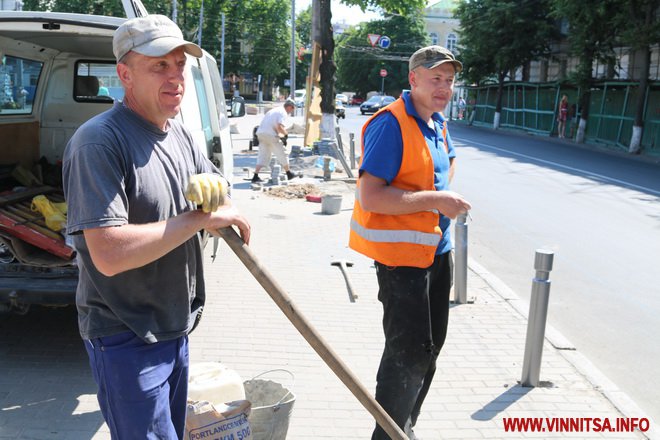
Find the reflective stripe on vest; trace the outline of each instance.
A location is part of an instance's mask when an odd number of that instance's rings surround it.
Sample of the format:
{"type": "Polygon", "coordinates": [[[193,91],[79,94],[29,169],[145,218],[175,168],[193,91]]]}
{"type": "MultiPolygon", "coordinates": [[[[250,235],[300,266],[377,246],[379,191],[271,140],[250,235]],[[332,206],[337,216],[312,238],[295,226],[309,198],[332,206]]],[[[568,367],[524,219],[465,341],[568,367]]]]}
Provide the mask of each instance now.
{"type": "Polygon", "coordinates": [[[390,230],[368,229],[362,226],[353,218],[351,221],[351,228],[360,236],[368,241],[382,243],[409,243],[437,247],[440,239],[437,233],[427,233],[411,230],[390,230]]]}
{"type": "MultiPolygon", "coordinates": [[[[401,215],[392,215],[373,213],[362,209],[359,196],[359,179],[352,219],[349,246],[353,249],[383,264],[390,266],[408,266],[425,268],[432,264],[442,233],[439,226],[439,214],[434,210],[401,215]]],[[[405,103],[401,98],[376,114],[365,124],[365,128],[381,111],[389,111],[396,117],[402,132],[403,151],[401,169],[390,185],[408,191],[435,190],[433,179],[434,173],[432,157],[427,144],[415,118],[408,115],[405,110],[405,103]]],[[[446,127],[442,127],[443,140],[445,140],[446,127]]],[[[364,127],[361,137],[364,143],[364,127]]]]}

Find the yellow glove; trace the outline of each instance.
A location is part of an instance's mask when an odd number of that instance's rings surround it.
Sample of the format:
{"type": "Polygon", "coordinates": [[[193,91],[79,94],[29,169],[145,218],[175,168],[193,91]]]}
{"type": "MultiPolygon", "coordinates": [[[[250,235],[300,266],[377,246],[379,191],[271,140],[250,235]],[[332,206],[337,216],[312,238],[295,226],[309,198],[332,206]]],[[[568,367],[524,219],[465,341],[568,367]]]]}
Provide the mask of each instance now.
{"type": "Polygon", "coordinates": [[[227,194],[228,183],[222,176],[210,173],[204,173],[191,176],[185,193],[186,199],[202,206],[203,211],[207,213],[215,211],[221,206],[225,204],[225,198],[227,194]]]}

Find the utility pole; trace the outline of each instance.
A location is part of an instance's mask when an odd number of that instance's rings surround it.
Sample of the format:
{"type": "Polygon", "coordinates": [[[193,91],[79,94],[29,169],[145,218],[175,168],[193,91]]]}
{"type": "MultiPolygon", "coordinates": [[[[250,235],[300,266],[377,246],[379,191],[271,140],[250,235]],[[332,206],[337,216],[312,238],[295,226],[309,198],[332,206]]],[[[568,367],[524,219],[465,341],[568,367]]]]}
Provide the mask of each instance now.
{"type": "Polygon", "coordinates": [[[201,5],[199,19],[198,40],[198,46],[202,47],[202,38],[203,18],[204,4],[204,0],[202,0],[201,5]]]}
{"type": "Polygon", "coordinates": [[[224,69],[225,47],[225,15],[224,11],[221,15],[221,55],[220,74],[221,80],[224,86],[224,69]]]}
{"type": "Polygon", "coordinates": [[[176,23],[177,21],[177,0],[172,0],[172,21],[176,23]]]}
{"type": "Polygon", "coordinates": [[[296,27],[295,22],[295,0],[291,0],[291,43],[290,66],[290,95],[293,100],[294,96],[295,88],[296,68],[296,61],[295,38],[296,27]]]}

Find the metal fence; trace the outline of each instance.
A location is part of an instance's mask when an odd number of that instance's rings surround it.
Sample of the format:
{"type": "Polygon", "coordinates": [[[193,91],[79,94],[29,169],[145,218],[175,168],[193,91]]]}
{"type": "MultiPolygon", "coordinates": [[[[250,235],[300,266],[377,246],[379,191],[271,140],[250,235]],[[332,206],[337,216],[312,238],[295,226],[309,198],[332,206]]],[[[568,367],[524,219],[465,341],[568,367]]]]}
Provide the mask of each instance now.
{"type": "MultiPolygon", "coordinates": [[[[500,126],[505,128],[522,130],[536,134],[549,136],[557,134],[557,109],[562,95],[567,95],[569,103],[569,120],[567,124],[566,137],[573,137],[576,133],[581,108],[577,105],[581,89],[566,83],[535,83],[509,82],[504,85],[500,126]]],[[[590,110],[585,135],[586,142],[603,144],[617,149],[628,150],[633,127],[636,101],[640,88],[637,82],[608,81],[593,84],[591,91],[590,110]]],[[[651,82],[644,92],[645,108],[641,143],[643,154],[660,155],[660,82],[651,82]]],[[[467,87],[468,117],[475,125],[492,125],[496,107],[497,83],[478,87],[467,87]]]]}

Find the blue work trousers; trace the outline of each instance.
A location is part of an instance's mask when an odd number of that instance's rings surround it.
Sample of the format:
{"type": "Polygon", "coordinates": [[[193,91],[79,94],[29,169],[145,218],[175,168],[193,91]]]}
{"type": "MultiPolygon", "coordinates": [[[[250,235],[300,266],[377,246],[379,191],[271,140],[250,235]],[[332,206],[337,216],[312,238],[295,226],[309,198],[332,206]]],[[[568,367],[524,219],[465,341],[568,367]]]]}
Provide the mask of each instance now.
{"type": "Polygon", "coordinates": [[[185,424],[189,361],[188,338],[184,336],[171,340],[154,343],[147,343],[130,331],[114,335],[84,341],[93,375],[99,389],[97,395],[102,414],[110,430],[113,440],[157,440],[170,440],[183,439],[185,424]]]}
{"type": "MultiPolygon", "coordinates": [[[[377,277],[379,286],[378,297],[383,306],[383,326],[385,338],[385,346],[377,375],[376,400],[406,434],[410,437],[412,428],[416,422],[436,370],[436,360],[444,343],[447,332],[449,305],[449,295],[453,279],[453,263],[451,252],[436,256],[431,266],[425,269],[410,267],[389,267],[376,262],[377,277]]],[[[377,425],[371,440],[391,439],[381,427],[377,425]]]]}

